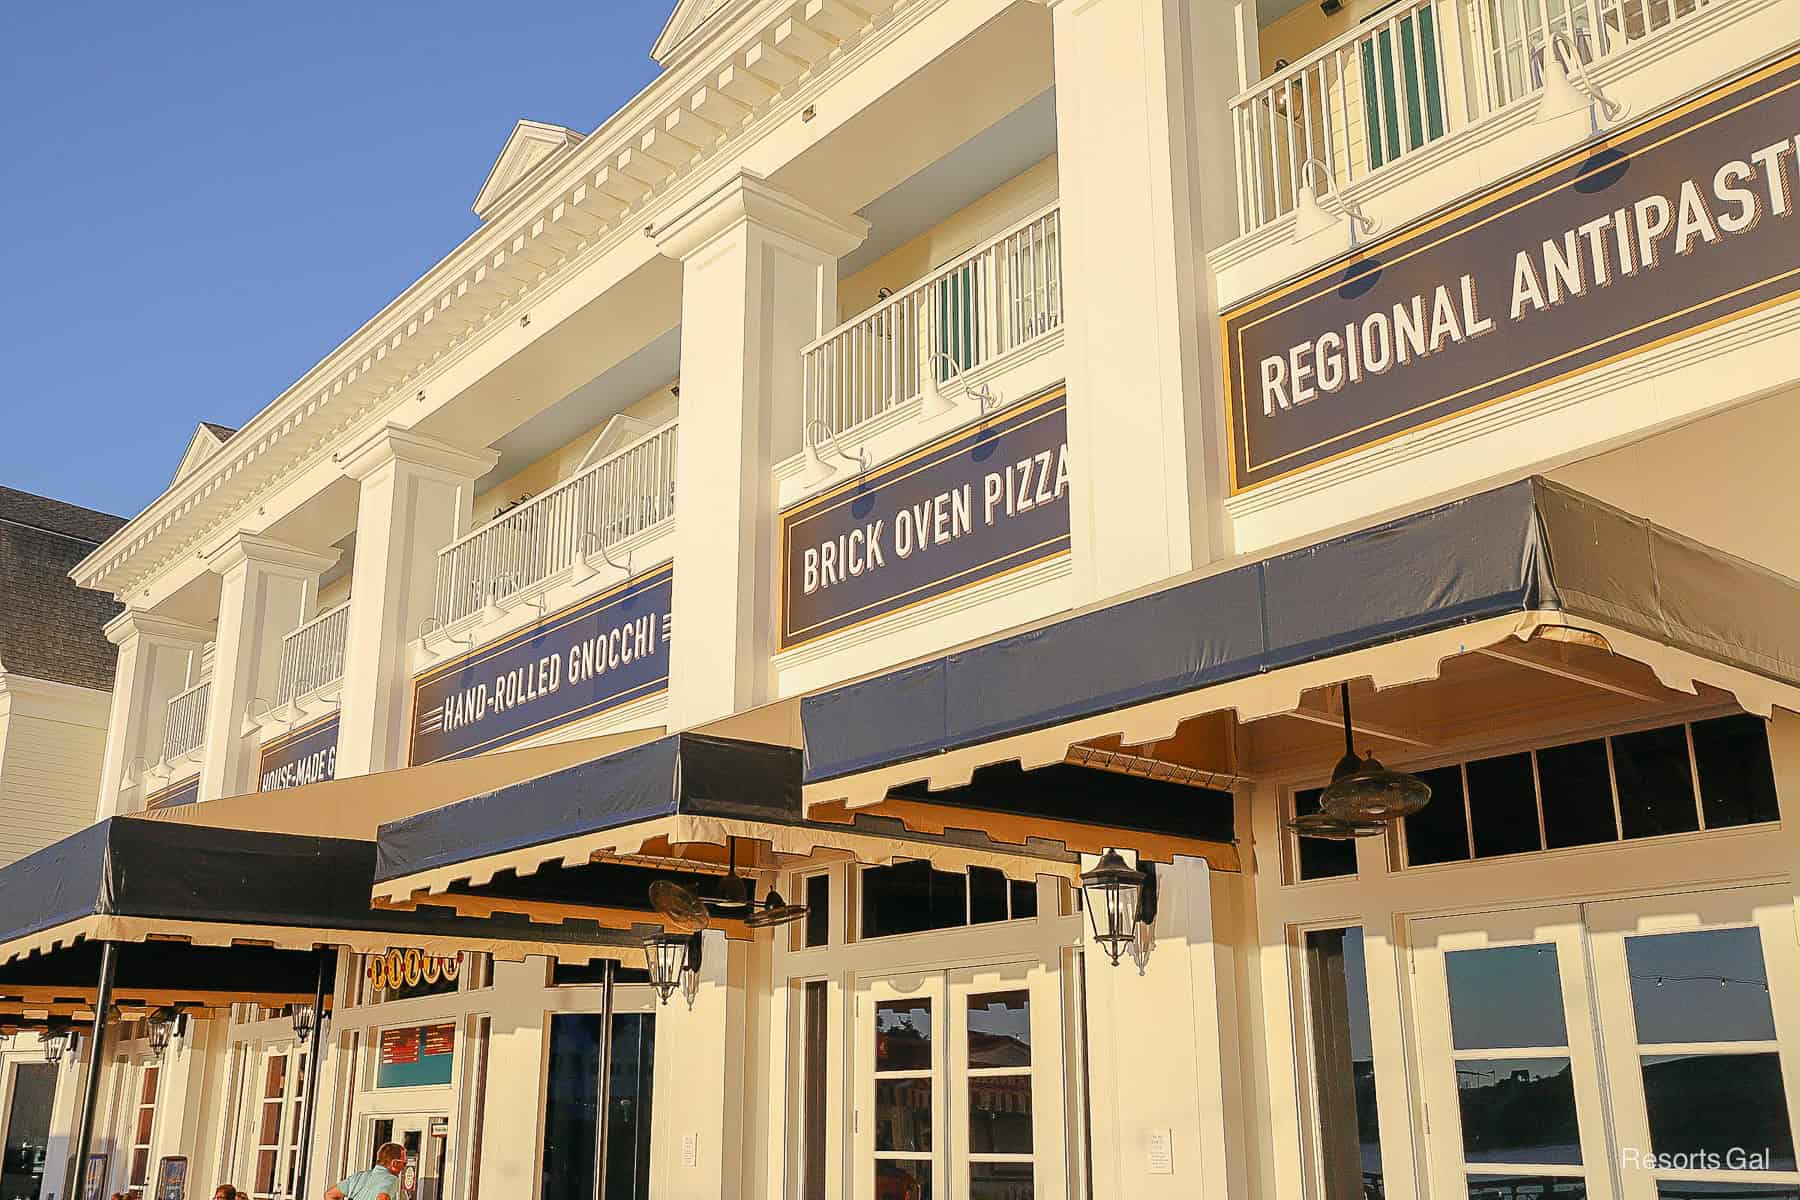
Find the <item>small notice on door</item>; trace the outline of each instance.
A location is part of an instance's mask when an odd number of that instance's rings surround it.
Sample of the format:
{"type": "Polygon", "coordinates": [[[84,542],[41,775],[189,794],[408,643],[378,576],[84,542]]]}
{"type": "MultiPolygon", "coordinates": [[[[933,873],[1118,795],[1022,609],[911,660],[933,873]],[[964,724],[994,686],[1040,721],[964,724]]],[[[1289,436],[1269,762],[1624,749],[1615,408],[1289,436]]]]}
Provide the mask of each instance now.
{"type": "Polygon", "coordinates": [[[681,1166],[685,1168],[698,1167],[698,1133],[687,1133],[682,1136],[680,1158],[681,1166]]]}
{"type": "Polygon", "coordinates": [[[1147,1172],[1153,1175],[1173,1175],[1172,1150],[1172,1131],[1167,1129],[1149,1131],[1148,1135],[1147,1154],[1147,1172]]]}

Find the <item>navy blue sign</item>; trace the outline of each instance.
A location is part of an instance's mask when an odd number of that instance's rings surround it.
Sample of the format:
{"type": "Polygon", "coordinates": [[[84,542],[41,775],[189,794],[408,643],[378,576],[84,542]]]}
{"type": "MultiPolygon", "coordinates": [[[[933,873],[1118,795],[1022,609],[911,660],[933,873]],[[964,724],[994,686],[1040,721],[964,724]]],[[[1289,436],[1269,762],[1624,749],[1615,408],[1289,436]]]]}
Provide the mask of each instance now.
{"type": "Polygon", "coordinates": [[[339,718],[334,714],[313,723],[285,734],[263,745],[259,756],[258,791],[268,792],[332,780],[335,776],[339,718]]]}
{"type": "Polygon", "coordinates": [[[780,649],[788,649],[1068,552],[1070,537],[1066,394],[1057,391],[951,434],[840,487],[794,505],[782,514],[782,591],[780,649]]]}
{"type": "Polygon", "coordinates": [[[667,564],[417,677],[410,761],[415,765],[475,755],[667,689],[673,565],[667,564]]]}
{"type": "Polygon", "coordinates": [[[1796,129],[1800,129],[1800,54],[1791,56],[1574,151],[1223,315],[1233,491],[1243,491],[1426,426],[1643,352],[1800,294],[1800,197],[1795,194],[1796,129]]]}
{"type": "Polygon", "coordinates": [[[199,776],[195,775],[182,782],[170,785],[146,797],[144,808],[151,809],[176,807],[196,802],[198,798],[199,776]]]}

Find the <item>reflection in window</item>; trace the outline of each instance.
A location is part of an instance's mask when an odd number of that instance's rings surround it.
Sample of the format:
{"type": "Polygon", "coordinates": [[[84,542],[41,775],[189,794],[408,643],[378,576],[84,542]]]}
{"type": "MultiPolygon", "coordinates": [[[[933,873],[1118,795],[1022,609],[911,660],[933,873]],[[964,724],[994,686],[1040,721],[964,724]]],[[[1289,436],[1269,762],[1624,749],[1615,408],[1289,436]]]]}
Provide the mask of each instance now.
{"type": "Polygon", "coordinates": [[[883,1200],[932,1200],[930,1160],[877,1160],[875,1164],[875,1195],[883,1200]]]}
{"type": "Polygon", "coordinates": [[[1587,1200],[1587,1184],[1584,1178],[1574,1177],[1501,1175],[1482,1174],[1468,1176],[1468,1192],[1470,1200],[1587,1200]]]}
{"type": "Polygon", "coordinates": [[[1027,990],[971,996],[968,1003],[969,1066],[974,1069],[1030,1066],[1031,1059],[1030,1004],[1027,990]]]}
{"type": "Polygon", "coordinates": [[[1800,1184],[1784,1183],[1705,1182],[1682,1179],[1678,1180],[1658,1180],[1656,1193],[1658,1200],[1800,1200],[1800,1184]]]}
{"type": "Polygon", "coordinates": [[[1312,1078],[1318,1091],[1319,1156],[1327,1200],[1358,1200],[1369,1195],[1382,1195],[1381,1126],[1375,1114],[1375,1051],[1368,1021],[1368,971],[1363,960],[1363,928],[1353,924],[1351,928],[1321,928],[1307,932],[1307,999],[1312,1007],[1312,1078]]]}
{"type": "Polygon", "coordinates": [[[969,1082],[970,1152],[977,1154],[1031,1154],[1033,1145],[1033,1102],[1030,1075],[994,1075],[972,1077],[969,1082]]]}
{"type": "Polygon", "coordinates": [[[875,1105],[876,1111],[875,1148],[879,1151],[929,1153],[932,1145],[932,1082],[929,1077],[919,1078],[877,1079],[875,1085],[875,1105]]]}
{"type": "Polygon", "coordinates": [[[1362,927],[1308,931],[1304,938],[1306,978],[1311,1015],[1313,1070],[1319,1125],[1317,1136],[1326,1200],[1357,1200],[1384,1192],[1362,927]]]}
{"type": "Polygon", "coordinates": [[[876,1006],[876,1071],[927,1070],[931,1068],[931,1047],[932,1029],[930,1001],[921,999],[883,1002],[876,1006]]]}
{"type": "Polygon", "coordinates": [[[1754,927],[1639,936],[1625,939],[1639,1044],[1774,1040],[1776,1035],[1759,933],[1754,927]]]}
{"type": "Polygon", "coordinates": [[[978,1162],[971,1165],[969,1200],[1030,1200],[1033,1196],[1033,1169],[1031,1163],[1011,1162],[978,1162]]]}
{"type": "Polygon", "coordinates": [[[1582,1160],[1571,1065],[1567,1057],[1528,1059],[1459,1059],[1455,1062],[1465,1161],[1472,1163],[1579,1164],[1582,1160]]]}
{"type": "Polygon", "coordinates": [[[1450,952],[1445,955],[1454,1045],[1457,1050],[1483,1050],[1565,1046],[1567,1036],[1557,952],[1554,946],[1535,944],[1450,952]]]}
{"type": "Polygon", "coordinates": [[[966,873],[933,870],[929,862],[920,860],[883,867],[865,867],[860,870],[861,915],[860,936],[867,939],[1036,916],[1035,884],[1010,882],[1002,872],[991,868],[972,868],[966,873]]]}
{"type": "Polygon", "coordinates": [[[1778,1054],[1772,1053],[1643,1055],[1642,1065],[1652,1147],[1657,1156],[1678,1155],[1704,1169],[1794,1171],[1796,1162],[1778,1054]]]}

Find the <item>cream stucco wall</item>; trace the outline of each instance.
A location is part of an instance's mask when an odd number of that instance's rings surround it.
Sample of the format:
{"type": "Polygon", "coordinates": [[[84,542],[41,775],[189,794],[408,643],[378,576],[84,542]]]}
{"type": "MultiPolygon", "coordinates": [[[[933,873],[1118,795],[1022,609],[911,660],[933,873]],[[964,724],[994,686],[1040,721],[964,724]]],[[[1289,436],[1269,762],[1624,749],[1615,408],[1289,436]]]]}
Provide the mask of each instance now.
{"type": "Polygon", "coordinates": [[[1037,210],[1055,201],[1058,194],[1058,159],[1053,154],[849,276],[840,279],[838,286],[839,320],[846,320],[877,303],[879,290],[885,287],[897,293],[940,265],[993,238],[1037,210]]]}

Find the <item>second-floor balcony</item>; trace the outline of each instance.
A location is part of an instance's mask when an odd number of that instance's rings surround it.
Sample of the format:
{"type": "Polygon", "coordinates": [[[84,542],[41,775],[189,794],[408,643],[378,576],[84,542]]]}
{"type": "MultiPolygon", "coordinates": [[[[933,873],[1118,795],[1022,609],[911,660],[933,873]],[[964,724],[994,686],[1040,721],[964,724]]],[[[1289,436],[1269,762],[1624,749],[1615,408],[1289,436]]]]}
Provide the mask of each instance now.
{"type": "Polygon", "coordinates": [[[678,422],[670,421],[548,490],[513,507],[438,552],[434,614],[439,625],[447,625],[506,598],[544,583],[556,574],[671,520],[674,516],[678,422]]]}
{"type": "Polygon", "coordinates": [[[343,676],[349,624],[350,604],[345,602],[318,616],[285,636],[282,643],[275,705],[279,707],[315,693],[341,680],[343,676]]]}
{"type": "Polygon", "coordinates": [[[172,762],[185,756],[200,748],[205,743],[205,730],[210,692],[210,679],[193,686],[173,697],[168,703],[163,732],[162,759],[166,762],[172,762]]]}
{"type": "Polygon", "coordinates": [[[1058,207],[1038,211],[1005,232],[944,265],[822,336],[803,350],[804,417],[810,441],[820,424],[829,435],[844,435],[921,394],[928,383],[948,391],[959,386],[966,375],[994,365],[1061,328],[1065,316],[1058,207]]]}
{"type": "Polygon", "coordinates": [[[1567,66],[1583,71],[1630,48],[1661,38],[1728,0],[1402,0],[1240,93],[1230,104],[1237,167],[1239,231],[1248,234],[1293,211],[1302,185],[1318,193],[1341,192],[1414,156],[1439,139],[1485,121],[1543,88],[1546,73],[1567,66]]]}

